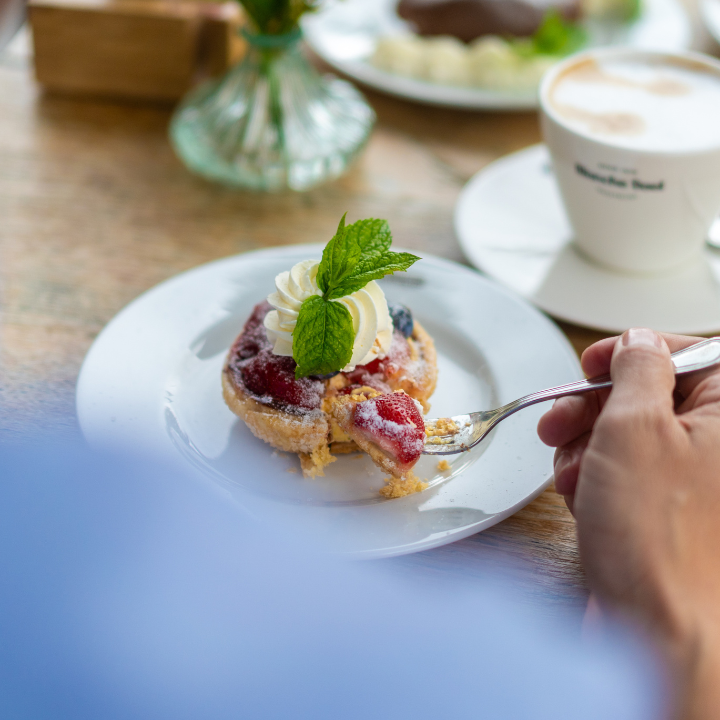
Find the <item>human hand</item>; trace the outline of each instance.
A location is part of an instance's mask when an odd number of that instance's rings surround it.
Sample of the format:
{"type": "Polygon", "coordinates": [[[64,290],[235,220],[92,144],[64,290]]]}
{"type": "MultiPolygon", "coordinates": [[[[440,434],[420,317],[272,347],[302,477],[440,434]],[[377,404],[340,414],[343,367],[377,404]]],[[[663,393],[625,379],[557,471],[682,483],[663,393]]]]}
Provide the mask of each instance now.
{"type": "Polygon", "coordinates": [[[591,589],[605,611],[619,612],[641,624],[660,646],[677,679],[685,717],[720,717],[720,691],[714,690],[713,673],[720,673],[720,408],[720,370],[682,377],[676,386],[669,353],[696,343],[700,338],[660,335],[646,329],[633,329],[619,338],[606,339],[588,349],[582,357],[583,370],[591,377],[611,371],[613,389],[558,400],[537,428],[542,441],[557,448],[555,459],[556,487],[577,519],[580,552],[591,589]]]}

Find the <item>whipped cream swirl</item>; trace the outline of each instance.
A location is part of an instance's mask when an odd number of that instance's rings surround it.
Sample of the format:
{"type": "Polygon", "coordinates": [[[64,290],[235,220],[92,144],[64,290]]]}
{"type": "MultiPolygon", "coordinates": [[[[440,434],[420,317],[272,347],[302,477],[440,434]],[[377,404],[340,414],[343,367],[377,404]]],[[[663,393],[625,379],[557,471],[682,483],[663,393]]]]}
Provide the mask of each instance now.
{"type": "MultiPolygon", "coordinates": [[[[389,351],[392,339],[393,327],[384,293],[376,281],[370,281],[365,287],[356,292],[333,301],[342,303],[351,314],[355,336],[351,361],[342,371],[351,371],[358,365],[364,365],[378,358],[383,358],[389,351]]],[[[319,262],[311,259],[299,262],[289,271],[281,272],[275,279],[276,291],[268,296],[267,300],[275,309],[266,315],[264,322],[268,337],[274,344],[273,352],[277,355],[292,356],[292,336],[302,302],[313,295],[322,295],[316,281],[319,262]]]]}

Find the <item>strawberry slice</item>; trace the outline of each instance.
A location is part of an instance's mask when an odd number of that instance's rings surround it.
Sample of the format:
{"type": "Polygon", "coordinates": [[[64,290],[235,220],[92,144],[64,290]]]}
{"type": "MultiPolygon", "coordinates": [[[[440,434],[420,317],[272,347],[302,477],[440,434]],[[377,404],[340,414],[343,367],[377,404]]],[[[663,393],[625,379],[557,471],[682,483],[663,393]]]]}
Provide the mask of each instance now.
{"type": "Polygon", "coordinates": [[[356,404],[353,410],[352,425],[369,440],[376,444],[379,448],[392,457],[402,466],[410,467],[419,459],[424,447],[425,427],[422,415],[413,399],[404,393],[398,392],[377,396],[356,404]]]}

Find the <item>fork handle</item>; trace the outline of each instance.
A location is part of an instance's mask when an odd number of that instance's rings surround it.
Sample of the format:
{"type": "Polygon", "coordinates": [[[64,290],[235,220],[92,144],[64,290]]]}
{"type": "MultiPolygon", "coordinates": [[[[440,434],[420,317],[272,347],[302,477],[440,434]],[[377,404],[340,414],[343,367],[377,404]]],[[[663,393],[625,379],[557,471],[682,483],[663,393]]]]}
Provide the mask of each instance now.
{"type": "MultiPolygon", "coordinates": [[[[611,376],[608,374],[548,389],[531,394],[517,400],[501,408],[503,418],[521,409],[537,403],[565,396],[579,394],[612,386],[611,376]]],[[[707,369],[720,364],[720,337],[714,337],[703,341],[672,354],[671,358],[675,368],[675,375],[683,375],[707,369]]]]}

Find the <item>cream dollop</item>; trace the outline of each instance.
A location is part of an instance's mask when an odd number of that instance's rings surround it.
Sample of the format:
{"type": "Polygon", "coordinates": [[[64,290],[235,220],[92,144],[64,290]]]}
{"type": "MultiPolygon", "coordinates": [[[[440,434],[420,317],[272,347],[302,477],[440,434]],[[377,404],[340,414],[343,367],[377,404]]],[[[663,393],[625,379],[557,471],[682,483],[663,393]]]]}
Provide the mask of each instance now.
{"type": "MultiPolygon", "coordinates": [[[[385,296],[377,282],[371,281],[363,289],[333,301],[343,304],[351,314],[355,337],[351,361],[342,371],[351,371],[358,365],[363,365],[388,354],[392,339],[393,328],[385,296]]],[[[306,260],[296,264],[290,271],[283,272],[275,277],[276,292],[270,294],[266,300],[276,309],[266,315],[264,322],[268,337],[274,344],[273,352],[277,355],[292,356],[292,335],[302,303],[312,295],[322,295],[316,281],[319,261],[306,260]]]]}

